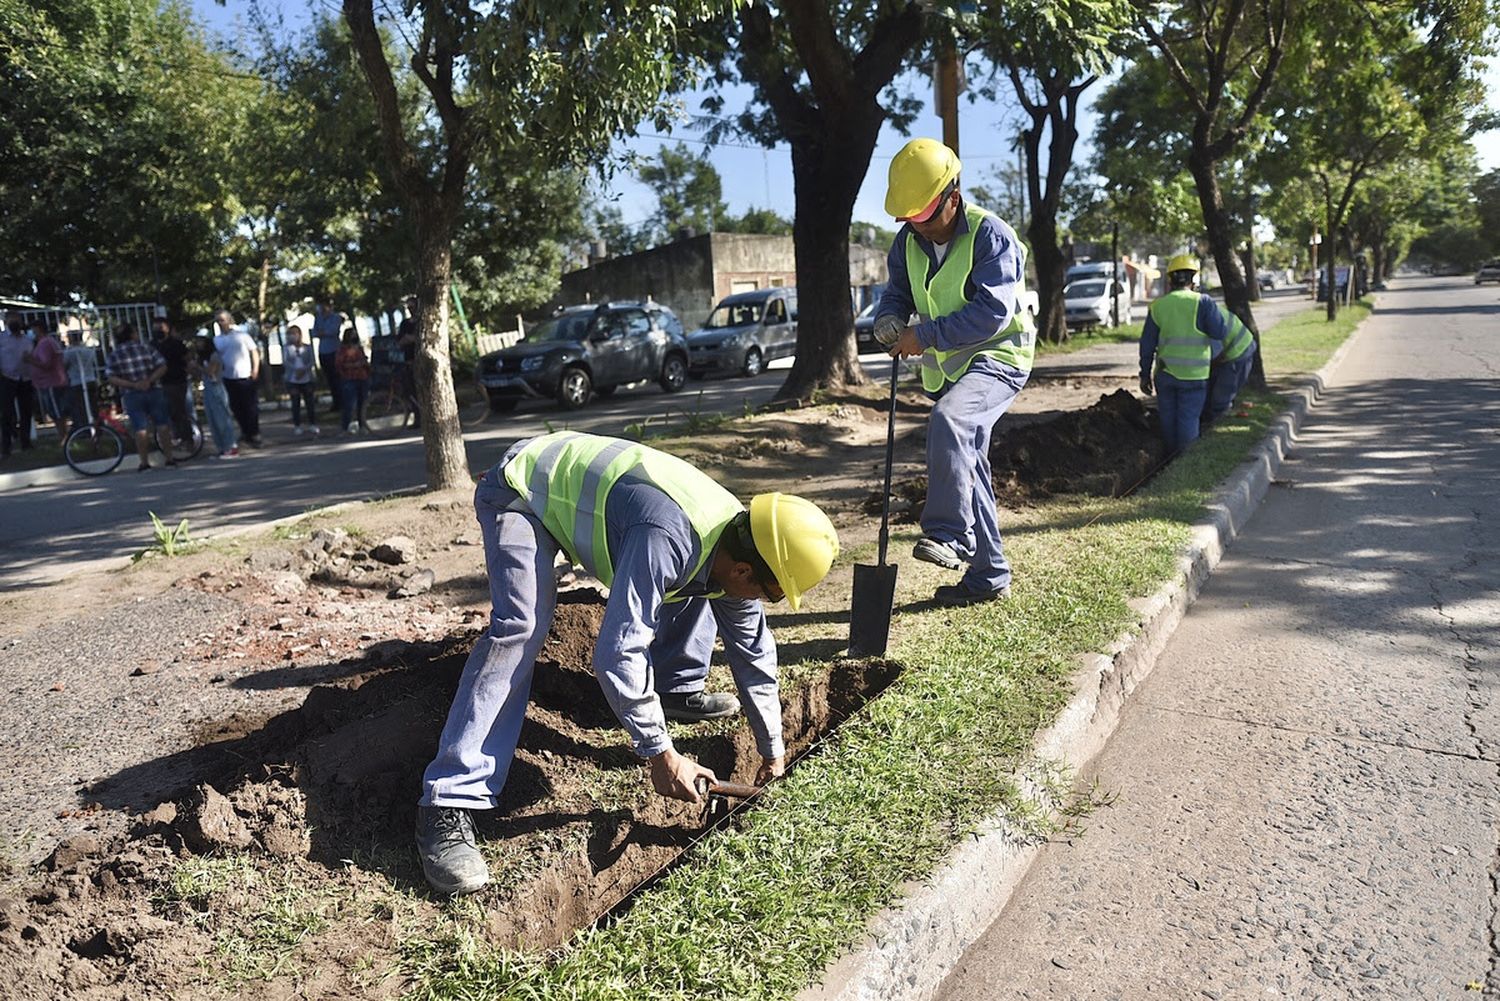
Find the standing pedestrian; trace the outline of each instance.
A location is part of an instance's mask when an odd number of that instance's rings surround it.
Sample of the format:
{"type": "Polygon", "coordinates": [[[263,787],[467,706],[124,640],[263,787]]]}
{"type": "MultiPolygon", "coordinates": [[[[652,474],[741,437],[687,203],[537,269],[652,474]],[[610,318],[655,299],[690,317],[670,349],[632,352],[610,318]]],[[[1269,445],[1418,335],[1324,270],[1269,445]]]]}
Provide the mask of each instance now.
{"type": "Polygon", "coordinates": [[[188,400],[189,376],[188,369],[190,352],[187,345],[176,333],[170,321],[164,316],[156,316],[152,322],[154,334],[153,345],[166,361],[167,370],[160,383],[166,398],[173,433],[178,441],[191,442],[192,432],[188,400]]]}
{"type": "Polygon", "coordinates": [[[36,324],[37,337],[29,359],[31,381],[36,394],[38,409],[53,421],[59,443],[65,442],[70,430],[70,410],[68,396],[68,378],[64,350],[57,337],[42,324],[36,324]]]}
{"type": "Polygon", "coordinates": [[[227,310],[221,310],[214,316],[222,332],[214,338],[214,345],[220,356],[223,367],[223,383],[228,395],[230,406],[245,441],[252,446],[261,448],[257,384],[261,361],[259,348],[243,327],[235,324],[232,314],[227,310]]]}
{"type": "Polygon", "coordinates": [[[336,363],[336,358],[341,346],[342,318],[326,300],[315,305],[316,313],[311,333],[316,345],[319,366],[322,371],[330,393],[330,408],[340,407],[342,399],[336,363]]]}
{"type": "Polygon", "coordinates": [[[1026,249],[1010,226],[989,212],[964,201],[959,190],[960,159],[946,145],[926,138],[909,141],[891,162],[885,206],[901,224],[888,258],[889,281],[877,312],[873,333],[894,357],[921,356],[922,388],[935,400],[927,435],[928,496],[920,519],[923,536],[912,551],[915,558],[954,571],[969,566],[958,584],[937,587],[934,599],[944,605],[962,605],[1007,597],[1012,574],[1003,549],[988,454],[992,429],[1027,382],[1034,355],[1035,327],[1023,304],[1026,249]],[[908,326],[913,311],[920,319],[908,326]]]}
{"type": "Polygon", "coordinates": [[[408,296],[405,301],[405,315],[398,327],[396,345],[401,355],[401,360],[397,375],[397,382],[406,407],[406,416],[403,421],[403,426],[409,423],[412,427],[420,427],[421,421],[420,409],[416,389],[415,369],[419,339],[419,324],[417,316],[417,300],[415,296],[408,296]]]}
{"type": "Polygon", "coordinates": [[[300,436],[304,433],[302,418],[302,407],[306,408],[308,431],[316,437],[321,433],[316,421],[316,388],[314,368],[314,351],[312,345],[303,343],[303,334],[300,326],[292,325],[287,330],[287,343],[284,349],[284,375],[291,402],[293,433],[300,436]]]}
{"type": "Polygon", "coordinates": [[[1140,390],[1147,395],[1156,394],[1162,434],[1169,456],[1179,453],[1200,436],[1201,419],[1208,396],[1208,382],[1213,359],[1221,353],[1231,329],[1227,313],[1210,297],[1194,290],[1199,264],[1189,255],[1177,254],[1167,262],[1169,292],[1150,303],[1140,342],[1140,390]]]}
{"type": "Polygon", "coordinates": [[[138,470],[143,472],[149,470],[149,448],[152,430],[168,466],[173,466],[170,420],[165,395],[159,383],[166,370],[166,361],[153,346],[139,340],[133,327],[122,323],[114,333],[116,346],[106,359],[106,375],[110,383],[121,390],[121,404],[127,415],[135,439],[140,462],[138,470]]]}
{"type": "Polygon", "coordinates": [[[198,344],[203,390],[204,405],[218,457],[222,459],[232,459],[239,456],[238,441],[231,413],[228,394],[223,382],[224,367],[222,358],[211,339],[205,339],[198,344]]]}
{"type": "Polygon", "coordinates": [[[21,316],[17,311],[9,311],[6,316],[6,330],[0,337],[0,460],[11,455],[13,439],[23,451],[31,448],[31,428],[33,416],[32,388],[26,358],[33,347],[21,316]]]}
{"type": "Polygon", "coordinates": [[[64,354],[64,362],[68,377],[68,408],[75,422],[82,424],[91,424],[95,422],[94,409],[98,404],[97,384],[99,380],[98,366],[99,358],[97,347],[84,343],[84,331],[75,329],[68,332],[69,345],[64,354]]]}
{"type": "Polygon", "coordinates": [[[370,433],[365,417],[365,412],[370,374],[370,365],[355,327],[351,326],[344,331],[342,344],[335,361],[341,386],[342,400],[342,429],[345,434],[353,433],[352,422],[357,419],[359,432],[370,433]]]}

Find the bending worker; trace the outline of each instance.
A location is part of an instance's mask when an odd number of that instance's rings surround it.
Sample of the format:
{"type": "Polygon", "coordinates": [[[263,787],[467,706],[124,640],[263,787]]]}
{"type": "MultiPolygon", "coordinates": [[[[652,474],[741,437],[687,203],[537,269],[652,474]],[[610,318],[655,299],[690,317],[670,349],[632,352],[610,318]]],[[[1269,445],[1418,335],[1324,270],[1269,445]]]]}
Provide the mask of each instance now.
{"type": "Polygon", "coordinates": [[[1211,371],[1218,365],[1226,371],[1217,388],[1222,406],[1211,414],[1215,417],[1225,412],[1248,376],[1254,348],[1254,339],[1244,324],[1208,296],[1195,290],[1199,264],[1191,256],[1178,254],[1167,263],[1169,292],[1151,303],[1140,343],[1140,389],[1145,395],[1157,394],[1159,415],[1168,456],[1181,451],[1199,437],[1203,414],[1215,404],[1209,393],[1211,371]]]}
{"type": "Polygon", "coordinates": [[[913,557],[954,571],[969,566],[957,584],[938,587],[934,599],[945,605],[961,605],[1007,597],[1012,573],[1003,551],[988,453],[992,429],[1027,382],[1034,356],[1035,328],[1023,305],[1026,249],[1010,226],[994,215],[963,200],[958,187],[960,160],[948,147],[932,139],[914,139],[902,148],[891,163],[885,209],[903,224],[888,255],[889,281],[875,321],[873,334],[895,357],[921,356],[922,387],[935,399],[927,436],[928,495],[920,520],[923,536],[915,545],[913,557]],[[920,320],[908,326],[913,311],[920,320]]]}
{"type": "Polygon", "coordinates": [[[488,868],[475,844],[471,811],[495,807],[515,751],[530,695],[534,662],[549,630],[557,596],[553,565],[559,548],[611,589],[592,663],[607,700],[629,737],[634,752],[648,762],[651,783],[661,795],[697,803],[696,779],[714,780],[713,772],[676,752],[666,729],[663,702],[676,706],[678,718],[705,718],[727,712],[701,699],[715,632],[724,640],[725,654],[761,757],[757,785],[785,771],[775,647],[761,602],[787,598],[795,611],[803,594],[826,575],[839,549],[835,529],[821,510],[803,498],[776,493],[754,496],[747,511],[723,486],[682,460],[633,442],[569,431],[519,441],[482,477],[475,494],[493,607],[489,627],[468,658],[433,761],[425,771],[418,811],[416,838],[425,877],[442,894],[473,893],[489,880],[488,868]]]}

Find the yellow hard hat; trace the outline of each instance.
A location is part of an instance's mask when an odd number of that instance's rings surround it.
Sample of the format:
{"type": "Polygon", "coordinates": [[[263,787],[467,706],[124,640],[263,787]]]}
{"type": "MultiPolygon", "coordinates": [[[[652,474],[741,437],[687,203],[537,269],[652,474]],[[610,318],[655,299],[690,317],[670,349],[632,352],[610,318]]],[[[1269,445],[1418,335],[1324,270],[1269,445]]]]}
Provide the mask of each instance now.
{"type": "Polygon", "coordinates": [[[802,595],[825,577],[839,551],[837,532],[828,517],[812,502],[797,496],[774,492],[754,496],[749,504],[751,533],[757,550],[775,576],[793,610],[798,610],[802,595]]]}
{"type": "Polygon", "coordinates": [[[937,200],[960,173],[961,165],[959,158],[949,147],[934,139],[918,138],[908,142],[893,159],[890,165],[885,206],[887,213],[901,221],[925,222],[937,207],[937,200]]]}
{"type": "Polygon", "coordinates": [[[1190,271],[1196,273],[1200,270],[1199,262],[1189,254],[1178,254],[1168,260],[1165,270],[1168,274],[1180,271],[1190,271]]]}

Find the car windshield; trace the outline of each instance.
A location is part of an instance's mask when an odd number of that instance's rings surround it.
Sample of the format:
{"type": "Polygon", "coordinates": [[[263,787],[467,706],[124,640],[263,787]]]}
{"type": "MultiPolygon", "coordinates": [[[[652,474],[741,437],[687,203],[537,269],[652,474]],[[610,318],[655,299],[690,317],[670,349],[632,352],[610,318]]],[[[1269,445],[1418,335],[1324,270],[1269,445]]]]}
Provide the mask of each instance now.
{"type": "Polygon", "coordinates": [[[534,327],[525,337],[526,343],[537,343],[559,341],[583,341],[593,313],[578,313],[563,315],[546,320],[534,327]]]}
{"type": "Polygon", "coordinates": [[[761,319],[763,304],[758,302],[742,302],[744,303],[723,304],[717,307],[710,315],[705,325],[705,329],[720,329],[743,326],[758,323],[761,319]]]}
{"type": "Polygon", "coordinates": [[[1096,298],[1105,295],[1105,281],[1083,281],[1075,282],[1067,287],[1065,291],[1065,298],[1096,298]]]}

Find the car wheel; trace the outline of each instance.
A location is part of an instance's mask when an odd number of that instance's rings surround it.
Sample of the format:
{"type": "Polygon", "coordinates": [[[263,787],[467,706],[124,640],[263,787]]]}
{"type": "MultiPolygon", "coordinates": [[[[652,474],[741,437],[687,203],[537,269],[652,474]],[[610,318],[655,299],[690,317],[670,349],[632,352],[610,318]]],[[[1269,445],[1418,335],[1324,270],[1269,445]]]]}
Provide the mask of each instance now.
{"type": "Polygon", "coordinates": [[[592,390],[591,379],[587,371],[577,366],[566,369],[562,374],[557,394],[559,405],[566,410],[578,410],[588,403],[592,390]]]}
{"type": "Polygon", "coordinates": [[[670,354],[664,361],[659,381],[664,393],[675,393],[682,389],[687,379],[687,365],[680,355],[670,354]]]}
{"type": "Polygon", "coordinates": [[[593,391],[594,395],[601,398],[607,398],[613,395],[616,391],[618,387],[613,385],[608,386],[596,386],[593,391]]]}
{"type": "Polygon", "coordinates": [[[742,366],[741,373],[744,377],[754,377],[760,374],[764,367],[762,354],[758,348],[752,347],[747,352],[742,366]]]}
{"type": "Polygon", "coordinates": [[[519,402],[517,398],[499,397],[489,397],[489,408],[491,412],[499,414],[514,412],[519,402]]]}

